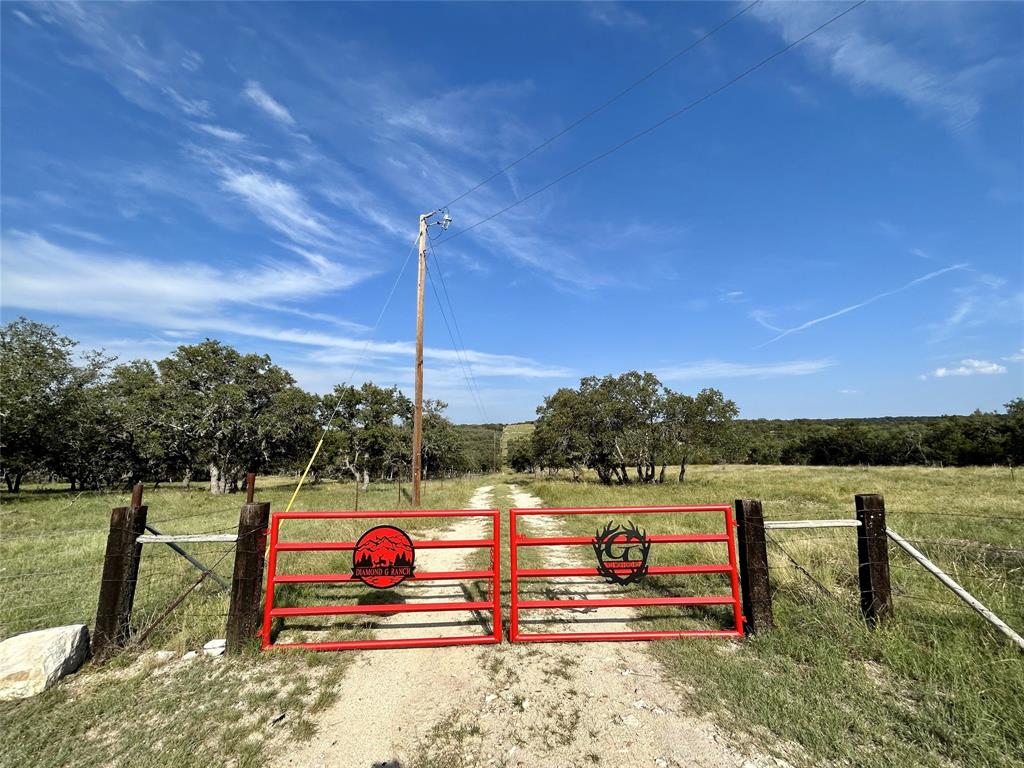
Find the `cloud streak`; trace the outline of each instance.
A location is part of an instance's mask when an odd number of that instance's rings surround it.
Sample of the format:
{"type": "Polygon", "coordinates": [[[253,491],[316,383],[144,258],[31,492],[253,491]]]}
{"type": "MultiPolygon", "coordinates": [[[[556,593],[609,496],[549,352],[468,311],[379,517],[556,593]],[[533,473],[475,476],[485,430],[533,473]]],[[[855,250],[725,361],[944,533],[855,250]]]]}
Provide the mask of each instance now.
{"type": "Polygon", "coordinates": [[[265,91],[259,82],[251,80],[246,83],[243,93],[251,102],[276,121],[288,127],[295,127],[296,122],[288,110],[265,91]]]}
{"type": "Polygon", "coordinates": [[[801,332],[812,327],[855,311],[883,299],[900,293],[945,274],[966,268],[968,264],[956,264],[927,274],[912,280],[901,287],[878,294],[865,300],[784,330],[776,336],[760,345],[759,348],[776,342],[790,335],[801,332]]]}
{"type": "Polygon", "coordinates": [[[742,363],[717,360],[709,360],[683,364],[657,370],[656,375],[664,381],[685,381],[701,379],[769,378],[785,376],[801,376],[819,373],[838,364],[833,359],[819,359],[761,363],[742,363]]]}

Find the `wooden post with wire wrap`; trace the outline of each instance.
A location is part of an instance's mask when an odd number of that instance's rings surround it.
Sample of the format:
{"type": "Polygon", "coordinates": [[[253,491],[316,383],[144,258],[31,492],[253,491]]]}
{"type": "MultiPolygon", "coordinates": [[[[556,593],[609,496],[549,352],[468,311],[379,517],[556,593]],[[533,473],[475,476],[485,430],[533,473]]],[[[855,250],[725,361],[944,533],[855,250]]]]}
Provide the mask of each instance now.
{"type": "Polygon", "coordinates": [[[96,618],[92,635],[91,650],[94,656],[101,657],[115,648],[125,645],[130,635],[130,621],[143,546],[136,541],[144,533],[148,508],[142,505],[143,486],[140,482],[133,487],[131,506],[114,508],[111,513],[111,519],[104,560],[96,618]]]}
{"type": "Polygon", "coordinates": [[[857,529],[858,571],[862,612],[869,625],[874,626],[892,614],[892,605],[887,533],[884,497],[879,494],[857,494],[855,498],[856,518],[860,524],[857,529]]]}
{"type": "Polygon", "coordinates": [[[752,499],[735,500],[734,508],[737,526],[740,578],[745,634],[769,631],[774,627],[764,520],[761,501],[752,499]]]}
{"type": "Polygon", "coordinates": [[[270,515],[270,503],[254,503],[255,473],[249,473],[247,477],[247,503],[242,506],[238,525],[234,567],[226,632],[226,653],[231,654],[241,653],[247,645],[258,643],[258,633],[262,616],[261,609],[266,538],[270,515]]]}

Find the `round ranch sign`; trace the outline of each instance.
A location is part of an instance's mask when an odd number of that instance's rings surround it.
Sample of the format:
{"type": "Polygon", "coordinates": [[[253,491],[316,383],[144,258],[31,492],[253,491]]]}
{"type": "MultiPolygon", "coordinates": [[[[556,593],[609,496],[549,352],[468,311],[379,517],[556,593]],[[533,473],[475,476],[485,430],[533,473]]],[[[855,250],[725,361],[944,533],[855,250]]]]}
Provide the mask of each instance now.
{"type": "Polygon", "coordinates": [[[413,575],[415,555],[415,550],[411,539],[405,531],[391,525],[381,525],[368,530],[361,535],[353,551],[353,576],[369,586],[378,589],[386,589],[396,586],[413,575]]]}

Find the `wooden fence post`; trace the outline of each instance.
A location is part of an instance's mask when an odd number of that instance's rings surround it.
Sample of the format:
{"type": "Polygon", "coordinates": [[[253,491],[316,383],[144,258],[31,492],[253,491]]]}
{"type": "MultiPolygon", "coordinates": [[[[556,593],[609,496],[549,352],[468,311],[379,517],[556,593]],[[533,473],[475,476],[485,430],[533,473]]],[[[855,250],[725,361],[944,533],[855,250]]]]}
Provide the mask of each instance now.
{"type": "Polygon", "coordinates": [[[857,529],[858,570],[862,614],[872,627],[892,614],[892,606],[884,498],[879,494],[856,494],[855,499],[856,517],[860,524],[857,529]]]}
{"type": "Polygon", "coordinates": [[[266,536],[270,515],[270,503],[255,503],[251,501],[255,477],[250,473],[247,488],[249,501],[241,509],[237,534],[236,550],[226,633],[226,653],[239,654],[257,636],[261,619],[261,600],[263,593],[263,577],[266,536]]]}
{"type": "Polygon", "coordinates": [[[141,503],[143,486],[140,482],[133,489],[131,506],[114,508],[112,512],[103,568],[96,618],[92,637],[91,648],[94,656],[101,657],[113,648],[122,646],[127,642],[130,632],[130,621],[143,545],[137,543],[138,537],[144,533],[148,508],[141,503]]]}
{"type": "Polygon", "coordinates": [[[771,630],[774,626],[762,505],[760,500],[735,500],[735,511],[739,552],[740,579],[745,632],[749,634],[771,630]]]}

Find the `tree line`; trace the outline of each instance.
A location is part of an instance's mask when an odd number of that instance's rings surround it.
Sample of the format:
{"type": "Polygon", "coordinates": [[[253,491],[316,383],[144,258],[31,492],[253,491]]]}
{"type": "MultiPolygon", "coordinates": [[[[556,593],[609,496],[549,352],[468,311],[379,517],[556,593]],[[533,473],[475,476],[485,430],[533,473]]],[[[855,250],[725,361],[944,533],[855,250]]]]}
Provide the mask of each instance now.
{"type": "MultiPolygon", "coordinates": [[[[20,318],[0,327],[0,467],[8,490],[17,493],[25,477],[65,479],[73,488],[92,489],[148,482],[208,480],[211,493],[235,492],[247,471],[265,473],[301,471],[327,424],[332,423],[311,473],[312,478],[352,478],[366,485],[373,479],[389,479],[409,472],[413,403],[396,387],[340,385],[323,397],[302,390],[287,370],[273,363],[268,355],[244,354],[215,340],[180,346],[163,360],[120,363],[100,352],[77,353],[77,343],[50,326],[20,318]]],[[[425,402],[422,464],[425,476],[494,469],[493,439],[483,440],[478,426],[467,434],[444,416],[445,403],[436,400],[425,402]]]]}
{"type": "Polygon", "coordinates": [[[1016,398],[1005,405],[1005,413],[976,411],[968,415],[815,420],[737,420],[731,447],[716,457],[720,461],[760,464],[973,466],[1009,465],[1018,467],[1024,460],[1024,398],[1016,398]]]}
{"type": "Polygon", "coordinates": [[[508,450],[508,462],[515,471],[568,471],[574,480],[582,479],[584,470],[593,470],[604,484],[664,483],[668,466],[678,466],[677,481],[684,481],[687,465],[706,454],[723,448],[729,440],[738,408],[717,389],[707,388],[692,396],[674,391],[662,384],[653,373],[632,371],[619,376],[585,377],[576,388],[562,388],[546,398],[537,411],[534,431],[528,436],[511,441],[508,450]]]}
{"type": "Polygon", "coordinates": [[[653,374],[633,371],[619,376],[581,378],[579,387],[558,389],[539,406],[532,434],[509,441],[508,464],[516,471],[568,472],[575,481],[582,478],[584,470],[593,470],[603,484],[664,483],[668,466],[678,466],[677,481],[683,481],[688,463],[724,463],[826,465],[925,465],[929,466],[1020,465],[1024,460],[1024,397],[1008,402],[1005,413],[976,412],[966,416],[815,420],[740,420],[737,405],[716,389],[704,389],[692,396],[666,388],[653,374]]]}

